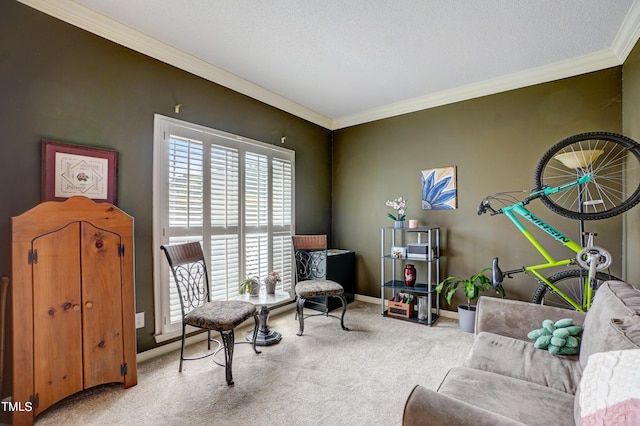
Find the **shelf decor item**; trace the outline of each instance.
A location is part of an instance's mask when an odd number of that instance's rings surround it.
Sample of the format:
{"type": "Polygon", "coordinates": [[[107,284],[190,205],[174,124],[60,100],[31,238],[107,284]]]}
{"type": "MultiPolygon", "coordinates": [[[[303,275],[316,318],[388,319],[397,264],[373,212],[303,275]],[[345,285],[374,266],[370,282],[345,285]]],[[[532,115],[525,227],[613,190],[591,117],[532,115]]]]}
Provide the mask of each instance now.
{"type": "Polygon", "coordinates": [[[269,272],[268,276],[264,279],[265,288],[267,294],[275,294],[275,291],[277,283],[281,281],[281,279],[279,273],[275,271],[271,271],[273,272],[269,272]]]}
{"type": "Polygon", "coordinates": [[[422,321],[428,320],[427,319],[427,310],[429,309],[428,300],[426,296],[419,296],[418,299],[418,319],[422,321]]]}
{"type": "Polygon", "coordinates": [[[404,270],[404,274],[403,274],[405,285],[408,287],[413,287],[415,283],[416,279],[416,270],[414,265],[412,264],[406,264],[404,270]]]}
{"type": "Polygon", "coordinates": [[[405,319],[410,318],[414,316],[415,298],[413,295],[406,293],[399,293],[392,299],[388,300],[388,315],[405,319]]]}
{"type": "Polygon", "coordinates": [[[387,215],[390,219],[394,220],[394,228],[404,228],[404,222],[406,218],[405,212],[406,210],[406,202],[407,200],[400,197],[392,201],[388,200],[385,202],[385,206],[393,208],[397,212],[396,215],[389,213],[387,215]]]}
{"type": "Polygon", "coordinates": [[[407,247],[402,247],[394,246],[392,247],[391,248],[391,256],[394,258],[399,259],[403,259],[407,258],[407,247]]]}

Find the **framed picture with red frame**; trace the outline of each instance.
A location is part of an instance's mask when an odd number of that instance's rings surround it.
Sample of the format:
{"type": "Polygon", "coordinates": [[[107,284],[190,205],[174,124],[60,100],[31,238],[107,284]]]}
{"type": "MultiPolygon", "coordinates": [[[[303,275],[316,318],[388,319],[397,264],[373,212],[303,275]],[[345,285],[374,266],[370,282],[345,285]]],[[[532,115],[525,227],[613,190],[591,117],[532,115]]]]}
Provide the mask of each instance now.
{"type": "Polygon", "coordinates": [[[42,166],[41,187],[42,201],[62,201],[70,197],[79,195],[87,197],[97,202],[107,202],[117,206],[117,185],[118,155],[117,151],[71,144],[42,139],[41,144],[41,158],[42,166]]]}

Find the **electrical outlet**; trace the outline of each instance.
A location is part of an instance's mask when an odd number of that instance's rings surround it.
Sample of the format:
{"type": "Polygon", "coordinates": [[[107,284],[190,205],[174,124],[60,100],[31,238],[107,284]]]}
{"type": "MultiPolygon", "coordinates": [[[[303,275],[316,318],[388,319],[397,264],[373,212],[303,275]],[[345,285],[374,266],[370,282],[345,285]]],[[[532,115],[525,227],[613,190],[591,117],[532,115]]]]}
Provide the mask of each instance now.
{"type": "Polygon", "coordinates": [[[136,313],[135,319],[136,329],[143,328],[145,323],[144,311],[139,313],[136,313]]]}

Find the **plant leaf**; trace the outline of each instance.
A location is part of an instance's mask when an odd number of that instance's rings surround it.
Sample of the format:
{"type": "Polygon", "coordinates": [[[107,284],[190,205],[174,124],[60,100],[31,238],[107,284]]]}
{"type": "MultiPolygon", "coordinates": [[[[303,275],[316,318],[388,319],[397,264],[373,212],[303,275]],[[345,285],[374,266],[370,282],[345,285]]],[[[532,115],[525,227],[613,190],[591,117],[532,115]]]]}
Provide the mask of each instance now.
{"type": "Polygon", "coordinates": [[[446,293],[445,298],[450,306],[451,302],[453,296],[457,290],[457,284],[446,293]]]}

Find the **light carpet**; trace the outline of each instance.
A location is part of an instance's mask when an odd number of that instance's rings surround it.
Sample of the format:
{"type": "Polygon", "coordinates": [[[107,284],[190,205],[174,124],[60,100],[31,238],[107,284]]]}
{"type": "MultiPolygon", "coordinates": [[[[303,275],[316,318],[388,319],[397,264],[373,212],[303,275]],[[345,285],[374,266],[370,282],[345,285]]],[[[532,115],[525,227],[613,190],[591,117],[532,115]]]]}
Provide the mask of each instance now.
{"type": "MultiPolygon", "coordinates": [[[[55,405],[36,418],[36,425],[358,425],[401,425],[404,402],[416,383],[435,390],[450,367],[461,366],[473,341],[473,335],[459,330],[457,320],[441,318],[431,327],[381,316],[379,305],[357,301],[348,305],[345,324],[351,331],[341,331],[338,320],[322,316],[306,319],[304,336],[297,336],[298,323],[292,311],[270,319],[269,325],[284,336],[279,344],[260,348],[263,353],[256,355],[248,344],[236,344],[233,363],[234,386],[226,386],[224,368],[213,363],[210,358],[185,362],[182,374],[178,372],[179,352],[174,352],[140,363],[138,367],[138,385],[126,390],[116,384],[100,386],[73,396],[55,405]]],[[[188,347],[188,353],[206,349],[206,343],[202,342],[188,347]]],[[[236,333],[236,341],[244,340],[248,329],[236,333]]]]}

